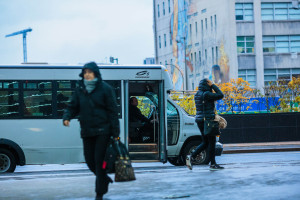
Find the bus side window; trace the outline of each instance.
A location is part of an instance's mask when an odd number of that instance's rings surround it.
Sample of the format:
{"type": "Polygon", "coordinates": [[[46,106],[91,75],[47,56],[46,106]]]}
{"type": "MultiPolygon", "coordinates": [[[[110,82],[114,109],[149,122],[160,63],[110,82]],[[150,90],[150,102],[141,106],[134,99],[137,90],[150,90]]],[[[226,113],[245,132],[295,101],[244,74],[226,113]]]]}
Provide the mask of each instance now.
{"type": "Polygon", "coordinates": [[[24,103],[24,117],[48,117],[52,116],[52,82],[50,81],[25,81],[23,84],[23,93],[24,99],[23,97],[24,103]]]}
{"type": "Polygon", "coordinates": [[[57,116],[58,118],[62,118],[64,111],[71,99],[72,95],[73,92],[76,86],[76,81],[64,80],[59,80],[61,81],[57,81],[57,89],[58,87],[57,94],[57,100],[56,98],[57,106],[57,116]]]}
{"type": "Polygon", "coordinates": [[[6,117],[4,118],[14,117],[19,115],[19,106],[19,82],[17,81],[1,81],[0,84],[0,117],[6,117]]]}
{"type": "Polygon", "coordinates": [[[168,100],[167,105],[167,123],[168,141],[168,145],[176,145],[178,141],[180,128],[180,120],[178,111],[174,105],[172,105],[168,100]]]}
{"type": "Polygon", "coordinates": [[[121,101],[121,81],[119,80],[106,80],[104,81],[110,85],[110,86],[114,88],[116,96],[117,105],[118,109],[118,116],[120,119],[122,115],[121,110],[122,112],[121,101]]]}

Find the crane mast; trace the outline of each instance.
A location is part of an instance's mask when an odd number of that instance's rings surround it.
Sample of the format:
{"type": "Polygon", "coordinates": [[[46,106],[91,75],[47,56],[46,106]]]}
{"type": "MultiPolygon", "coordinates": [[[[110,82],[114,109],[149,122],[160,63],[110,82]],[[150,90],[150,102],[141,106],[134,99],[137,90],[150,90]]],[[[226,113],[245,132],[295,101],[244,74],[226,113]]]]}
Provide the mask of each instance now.
{"type": "Polygon", "coordinates": [[[31,30],[33,29],[29,28],[27,29],[26,29],[12,33],[5,36],[5,37],[9,37],[21,34],[23,35],[23,51],[24,63],[27,63],[27,46],[26,39],[27,33],[33,31],[31,30]]]}

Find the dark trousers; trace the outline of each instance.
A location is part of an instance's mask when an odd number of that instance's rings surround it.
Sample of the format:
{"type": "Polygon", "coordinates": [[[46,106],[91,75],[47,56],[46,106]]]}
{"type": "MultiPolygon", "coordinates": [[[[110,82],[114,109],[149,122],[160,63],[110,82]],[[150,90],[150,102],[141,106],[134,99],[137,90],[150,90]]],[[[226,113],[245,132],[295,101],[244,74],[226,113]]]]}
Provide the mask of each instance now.
{"type": "Polygon", "coordinates": [[[192,152],[191,156],[194,158],[200,153],[207,148],[208,148],[208,153],[209,159],[212,165],[216,164],[215,157],[215,149],[216,137],[214,136],[205,136],[204,133],[204,121],[200,121],[202,122],[197,122],[198,127],[201,132],[202,142],[199,146],[197,146],[195,150],[192,152]]]}
{"type": "Polygon", "coordinates": [[[97,194],[103,194],[107,193],[108,189],[108,186],[110,178],[108,176],[105,170],[102,169],[103,162],[105,155],[109,139],[109,136],[101,135],[99,136],[87,137],[83,138],[84,154],[86,162],[89,168],[96,176],[96,188],[95,190],[97,194]]]}

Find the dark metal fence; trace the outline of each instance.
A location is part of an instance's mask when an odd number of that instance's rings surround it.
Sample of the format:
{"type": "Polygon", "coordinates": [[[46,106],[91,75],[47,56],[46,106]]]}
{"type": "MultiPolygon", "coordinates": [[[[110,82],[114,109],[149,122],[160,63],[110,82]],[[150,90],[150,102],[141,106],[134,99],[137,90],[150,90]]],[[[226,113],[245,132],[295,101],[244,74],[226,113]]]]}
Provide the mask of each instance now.
{"type": "Polygon", "coordinates": [[[300,113],[268,113],[264,114],[260,113],[261,114],[239,114],[221,115],[226,119],[228,123],[227,128],[223,130],[220,138],[220,142],[225,144],[232,143],[243,143],[266,142],[294,141],[300,141],[300,113]]]}

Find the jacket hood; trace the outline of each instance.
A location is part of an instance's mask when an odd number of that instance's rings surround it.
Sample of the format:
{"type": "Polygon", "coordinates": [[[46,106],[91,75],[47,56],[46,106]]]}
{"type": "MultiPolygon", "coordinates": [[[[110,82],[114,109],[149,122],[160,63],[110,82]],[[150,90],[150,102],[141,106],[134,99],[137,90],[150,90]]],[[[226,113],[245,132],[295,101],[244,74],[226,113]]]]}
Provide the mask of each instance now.
{"type": "Polygon", "coordinates": [[[102,80],[101,75],[99,68],[95,62],[92,62],[85,64],[82,69],[82,72],[78,75],[83,78],[83,73],[85,69],[89,69],[93,71],[95,75],[96,78],[97,76],[99,82],[100,81],[102,80]]]}
{"type": "Polygon", "coordinates": [[[198,90],[205,91],[212,91],[211,87],[207,84],[207,79],[202,79],[199,84],[198,90]]]}

